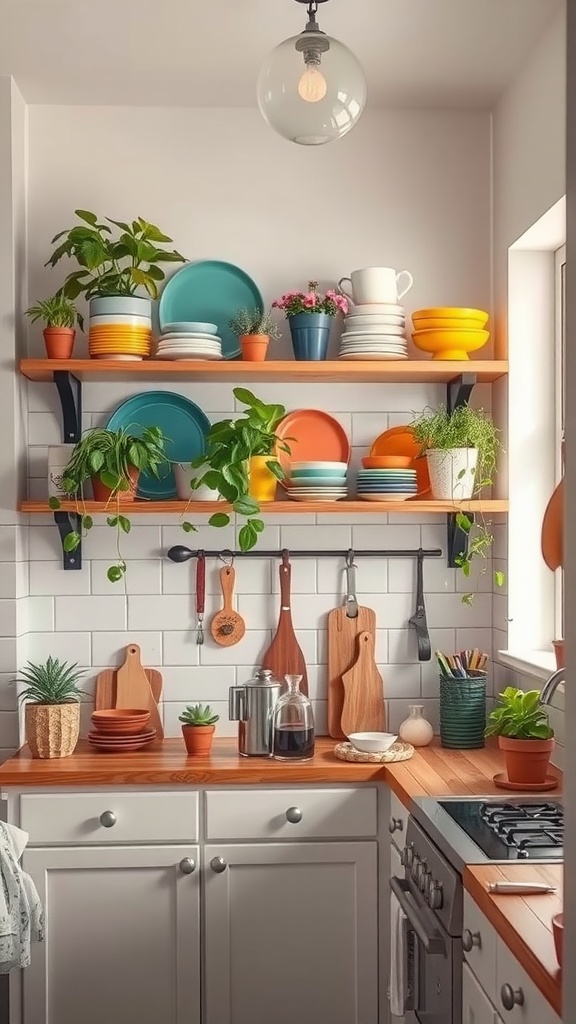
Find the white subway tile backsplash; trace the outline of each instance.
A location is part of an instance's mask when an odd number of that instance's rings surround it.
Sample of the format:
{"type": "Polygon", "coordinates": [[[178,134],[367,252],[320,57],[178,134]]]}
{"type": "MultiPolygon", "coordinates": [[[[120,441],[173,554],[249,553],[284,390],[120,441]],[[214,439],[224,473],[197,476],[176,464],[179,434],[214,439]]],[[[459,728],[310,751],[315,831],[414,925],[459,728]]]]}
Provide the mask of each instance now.
{"type": "Polygon", "coordinates": [[[125,648],[130,643],[135,643],[140,647],[142,664],[146,667],[151,667],[162,664],[162,633],[156,630],[152,630],[144,632],[133,631],[129,633],[123,632],[95,632],[92,639],[92,665],[99,666],[118,667],[123,663],[125,655],[125,648]]]}
{"type": "Polygon", "coordinates": [[[61,428],[58,417],[56,417],[50,412],[30,412],[28,418],[28,442],[31,446],[38,445],[57,445],[62,443],[62,437],[61,428]]]}
{"type": "MultiPolygon", "coordinates": [[[[447,567],[445,558],[426,558],[423,563],[423,578],[424,594],[426,602],[434,600],[436,593],[449,593],[454,592],[456,571],[447,567]]],[[[389,561],[388,575],[389,579],[389,589],[392,594],[407,592],[415,595],[417,564],[416,559],[395,559],[389,561]]]]}
{"type": "Polygon", "coordinates": [[[29,632],[27,639],[27,652],[26,659],[36,663],[44,662],[50,656],[84,666],[91,665],[91,635],[90,631],[80,632],[68,632],[59,630],[55,632],[29,632]]]}
{"type": "Polygon", "coordinates": [[[367,549],[373,550],[392,549],[396,550],[405,549],[416,549],[420,547],[421,540],[419,524],[401,526],[385,524],[381,528],[379,525],[353,526],[352,531],[353,547],[358,550],[367,549]]]}
{"type": "MultiPolygon", "coordinates": [[[[58,560],[48,561],[30,561],[29,587],[31,596],[65,595],[88,595],[90,591],[90,568],[89,564],[79,571],[62,571],[62,558],[58,560]]],[[[56,532],[53,526],[51,532],[56,532]]],[[[33,622],[30,627],[34,629],[33,622]]]]}
{"type": "MultiPolygon", "coordinates": [[[[389,561],[381,558],[357,558],[356,585],[365,596],[367,603],[371,603],[367,595],[387,593],[388,589],[389,561]]],[[[346,576],[344,559],[325,559],[319,558],[317,571],[318,575],[317,588],[319,593],[330,593],[339,595],[338,605],[343,603],[343,598],[346,593],[346,576]]]]}
{"type": "Polygon", "coordinates": [[[378,666],[383,679],[383,690],[385,698],[406,698],[415,699],[421,696],[421,687],[420,666],[416,664],[387,664],[378,666]]]}
{"type": "MultiPolygon", "coordinates": [[[[235,685],[238,671],[232,666],[180,666],[164,665],[161,669],[164,681],[162,699],[166,703],[185,701],[189,703],[212,703],[216,701],[227,701],[229,687],[235,685]]],[[[245,682],[253,673],[252,667],[245,670],[245,674],[239,674],[239,683],[245,682]]]]}
{"type": "MultiPolygon", "coordinates": [[[[17,604],[20,603],[10,599],[2,599],[0,602],[0,637],[12,637],[18,634],[17,626],[18,610],[17,604]]],[[[21,599],[26,601],[27,599],[21,599]]]]}
{"type": "Polygon", "coordinates": [[[351,540],[352,528],[348,525],[343,524],[334,520],[333,525],[323,525],[322,528],[303,526],[294,526],[290,525],[281,527],[280,543],[282,548],[315,552],[320,554],[324,550],[336,550],[346,552],[351,546],[351,540]]]}
{"type": "Polygon", "coordinates": [[[387,701],[388,713],[388,720],[387,727],[390,732],[397,733],[401,724],[409,715],[409,706],[412,704],[418,704],[422,705],[424,709],[423,713],[425,718],[432,724],[435,734],[439,734],[439,700],[429,699],[391,699],[387,701]]]}
{"type": "Polygon", "coordinates": [[[16,586],[17,564],[15,561],[4,561],[0,563],[0,599],[12,599],[16,596],[16,586]]]}
{"type": "Polygon", "coordinates": [[[128,629],[141,631],[152,630],[179,630],[196,629],[196,619],[193,600],[185,595],[163,595],[161,602],[154,596],[144,596],[131,594],[128,598],[128,629]]]}
{"type": "Polygon", "coordinates": [[[0,711],[0,748],[16,748],[19,743],[18,711],[0,711]]]}
{"type": "Polygon", "coordinates": [[[54,630],[54,598],[47,596],[32,596],[20,599],[17,603],[19,611],[18,634],[20,636],[31,631],[47,632],[54,630]]]}
{"type": "Polygon", "coordinates": [[[0,673],[0,711],[13,711],[17,710],[17,690],[14,673],[0,673]]]}
{"type": "Polygon", "coordinates": [[[84,631],[99,632],[126,629],[126,598],[122,596],[113,597],[95,596],[78,596],[74,597],[59,596],[55,597],[55,631],[84,631]]]}
{"type": "Polygon", "coordinates": [[[216,528],[209,525],[207,521],[209,517],[189,514],[182,518],[192,523],[196,528],[195,532],[185,533],[180,525],[165,525],[162,529],[162,539],[161,543],[162,557],[166,557],[169,548],[176,545],[186,546],[193,550],[203,549],[212,550],[234,549],[235,543],[235,528],[233,520],[228,526],[221,528],[216,528]]]}
{"type": "MultiPolygon", "coordinates": [[[[119,539],[122,555],[127,562],[133,559],[160,559],[164,554],[161,543],[161,527],[155,526],[141,525],[142,521],[138,515],[131,515],[132,528],[129,534],[121,533],[119,539]]],[[[119,540],[116,529],[102,524],[97,519],[97,524],[89,532],[87,536],[83,541],[83,559],[107,560],[116,561],[118,557],[117,545],[119,540]]],[[[105,577],[107,566],[105,562],[101,567],[105,577]]]]}
{"type": "Polygon", "coordinates": [[[483,593],[475,595],[472,607],[462,602],[461,594],[436,594],[433,601],[427,603],[427,614],[428,624],[430,628],[469,627],[473,626],[490,627],[492,622],[492,595],[483,593]]]}
{"type": "MultiPolygon", "coordinates": [[[[128,566],[128,570],[120,581],[112,583],[107,579],[107,569],[110,562],[92,559],[89,568],[91,579],[91,593],[95,595],[121,595],[125,593],[129,595],[157,595],[161,593],[161,574],[162,564],[160,559],[131,559],[128,566]]],[[[67,575],[72,575],[68,571],[67,575]]]]}
{"type": "MultiPolygon", "coordinates": [[[[322,560],[317,561],[312,558],[298,558],[291,561],[291,594],[314,594],[317,589],[317,568],[322,560]]],[[[271,563],[270,569],[271,585],[272,593],[278,594],[280,587],[280,561],[271,563]]],[[[240,571],[237,567],[237,588],[244,593],[258,593],[258,589],[250,590],[245,588],[243,576],[239,575],[240,571]]]]}
{"type": "Polygon", "coordinates": [[[165,633],[165,658],[169,661],[174,658],[173,664],[187,664],[187,653],[193,648],[200,653],[200,664],[209,666],[230,665],[234,666],[238,664],[258,666],[271,640],[271,630],[264,628],[248,629],[239,643],[230,647],[223,647],[215,644],[208,630],[205,634],[205,642],[199,649],[196,644],[196,636],[194,632],[186,639],[187,634],[179,633],[165,633]]]}
{"type": "Polygon", "coordinates": [[[364,449],[363,454],[368,454],[371,445],[377,436],[388,429],[388,417],[386,413],[376,414],[368,412],[355,412],[352,417],[352,426],[351,441],[354,447],[360,447],[364,449]]]}

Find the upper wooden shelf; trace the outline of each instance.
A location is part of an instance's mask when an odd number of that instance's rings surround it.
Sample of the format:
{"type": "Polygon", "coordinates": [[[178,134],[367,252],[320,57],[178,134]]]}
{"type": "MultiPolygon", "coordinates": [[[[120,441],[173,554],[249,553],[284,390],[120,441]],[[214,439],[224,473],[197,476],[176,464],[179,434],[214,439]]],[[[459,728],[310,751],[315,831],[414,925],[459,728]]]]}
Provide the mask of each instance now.
{"type": "MultiPolygon", "coordinates": [[[[288,500],[263,503],[261,507],[262,514],[338,513],[347,514],[351,512],[367,514],[397,512],[420,513],[450,513],[458,510],[483,513],[507,512],[509,502],[504,499],[475,500],[459,503],[445,501],[408,499],[408,501],[372,502],[361,500],[348,500],[327,502],[319,501],[299,502],[288,500]]],[[[176,500],[156,501],[137,500],[121,503],[121,511],[127,514],[208,514],[229,510],[227,503],[206,501],[188,502],[176,500]]],[[[52,512],[47,501],[24,500],[20,504],[19,511],[34,514],[44,514],[52,512]]],[[[115,503],[105,504],[88,500],[82,504],[82,510],[91,514],[113,514],[116,509],[115,503]]],[[[61,510],[75,512],[77,508],[75,501],[61,501],[61,510]]]]}
{"type": "Polygon", "coordinates": [[[27,358],[20,361],[20,372],[31,381],[41,382],[52,381],[54,371],[69,371],[81,380],[119,381],[126,382],[149,379],[160,379],[166,381],[188,380],[211,381],[249,381],[375,383],[381,382],[414,383],[445,383],[464,373],[474,373],[479,382],[492,382],[508,373],[508,362],[499,360],[441,361],[426,360],[376,361],[365,362],[341,361],[298,362],[293,360],[271,361],[252,363],[239,360],[217,362],[144,360],[140,362],[88,359],[57,360],[27,358]]]}

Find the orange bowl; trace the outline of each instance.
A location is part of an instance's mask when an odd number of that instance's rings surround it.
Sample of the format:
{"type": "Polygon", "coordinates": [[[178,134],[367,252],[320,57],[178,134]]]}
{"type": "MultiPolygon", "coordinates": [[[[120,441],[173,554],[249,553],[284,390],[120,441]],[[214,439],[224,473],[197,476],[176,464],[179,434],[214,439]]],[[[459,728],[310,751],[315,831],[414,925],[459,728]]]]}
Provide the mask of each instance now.
{"type": "Polygon", "coordinates": [[[93,712],[91,717],[95,728],[100,733],[107,735],[134,735],[140,733],[146,726],[150,717],[150,711],[146,709],[107,709],[93,712]]]}
{"type": "Polygon", "coordinates": [[[552,922],[554,942],[557,960],[560,967],[562,967],[563,959],[563,913],[559,913],[553,916],[552,922]]]}
{"type": "Polygon", "coordinates": [[[413,460],[410,456],[398,455],[389,455],[385,456],[367,456],[362,459],[363,468],[374,469],[404,469],[413,467],[413,460]]]}

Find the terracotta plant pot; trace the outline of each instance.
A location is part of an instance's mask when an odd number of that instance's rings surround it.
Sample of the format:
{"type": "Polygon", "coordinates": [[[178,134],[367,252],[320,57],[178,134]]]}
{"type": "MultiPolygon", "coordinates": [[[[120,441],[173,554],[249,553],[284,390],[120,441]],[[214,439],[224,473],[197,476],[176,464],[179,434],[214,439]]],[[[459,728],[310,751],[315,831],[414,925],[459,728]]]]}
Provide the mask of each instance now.
{"type": "Polygon", "coordinates": [[[277,479],[267,466],[267,462],[271,461],[275,456],[255,456],[250,459],[249,468],[249,493],[253,498],[259,502],[269,502],[275,499],[277,484],[277,479]]]}
{"type": "Polygon", "coordinates": [[[199,726],[182,724],[182,732],[188,755],[201,757],[209,755],[211,748],[215,731],[215,725],[207,725],[199,726]]]}
{"type": "Polygon", "coordinates": [[[74,751],[78,740],[80,720],[80,704],[75,701],[63,704],[51,705],[27,703],[25,709],[25,733],[27,743],[34,758],[56,758],[70,756],[74,751]]]}
{"type": "Polygon", "coordinates": [[[553,647],[556,660],[556,664],[557,668],[564,668],[566,664],[565,659],[565,640],[558,640],[556,641],[552,641],[552,645],[553,647]]]}
{"type": "Polygon", "coordinates": [[[70,359],[72,355],[76,333],[75,329],[65,328],[47,327],[43,331],[47,357],[51,359],[70,359]]]}
{"type": "MultiPolygon", "coordinates": [[[[136,495],[139,475],[139,471],[135,467],[131,466],[129,470],[129,474],[131,485],[129,490],[119,491],[114,496],[110,505],[113,505],[118,500],[121,504],[127,502],[133,501],[136,495]]],[[[110,499],[112,493],[110,489],[104,485],[98,477],[92,477],[92,482],[93,496],[95,501],[107,503],[110,499]]]]}
{"type": "Polygon", "coordinates": [[[513,783],[524,784],[540,784],[546,781],[551,754],[554,748],[554,739],[543,740],[533,739],[529,740],[508,738],[503,736],[499,736],[499,747],[504,753],[508,780],[513,783]]]}
{"type": "Polygon", "coordinates": [[[265,361],[269,342],[269,335],[253,334],[251,335],[245,335],[240,337],[240,341],[242,352],[242,360],[247,361],[258,362],[265,361]]]}

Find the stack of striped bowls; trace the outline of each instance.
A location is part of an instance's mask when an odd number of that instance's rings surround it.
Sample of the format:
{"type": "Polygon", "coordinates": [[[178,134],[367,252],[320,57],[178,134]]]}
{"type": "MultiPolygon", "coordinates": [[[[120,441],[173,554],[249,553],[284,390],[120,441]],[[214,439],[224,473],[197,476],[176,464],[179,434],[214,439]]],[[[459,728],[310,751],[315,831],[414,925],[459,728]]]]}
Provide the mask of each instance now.
{"type": "Polygon", "coordinates": [[[90,303],[89,334],[89,353],[91,358],[132,361],[150,357],[152,332],[151,308],[149,300],[131,296],[109,296],[92,299],[90,303]]]}

